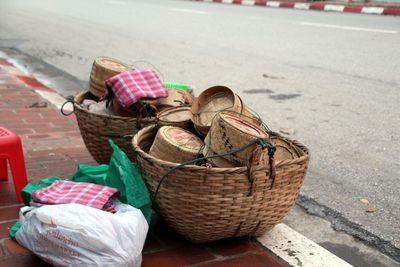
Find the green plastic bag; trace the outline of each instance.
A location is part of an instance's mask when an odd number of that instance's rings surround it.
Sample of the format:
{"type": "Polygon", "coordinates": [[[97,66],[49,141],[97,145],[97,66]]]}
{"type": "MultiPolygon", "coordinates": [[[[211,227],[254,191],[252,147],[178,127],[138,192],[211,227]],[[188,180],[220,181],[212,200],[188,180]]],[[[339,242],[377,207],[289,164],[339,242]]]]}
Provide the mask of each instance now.
{"type": "Polygon", "coordinates": [[[143,180],[142,176],[133,163],[129,159],[125,153],[121,150],[109,139],[109,143],[113,150],[107,175],[105,179],[105,185],[116,188],[120,191],[120,201],[129,204],[134,207],[140,209],[144,215],[148,223],[150,224],[151,216],[152,212],[151,207],[151,201],[149,192],[143,180]]]}
{"type": "MultiPolygon", "coordinates": [[[[67,179],[75,182],[85,182],[106,185],[105,182],[108,170],[108,165],[104,164],[96,166],[92,166],[81,164],[80,163],[76,172],[71,179],[67,179]]],[[[118,149],[120,152],[119,148],[118,149]]]]}
{"type": "Polygon", "coordinates": [[[19,230],[21,226],[21,222],[19,220],[10,228],[9,233],[9,237],[10,235],[11,239],[16,240],[15,236],[16,236],[17,231],[19,230]]]}
{"type": "MultiPolygon", "coordinates": [[[[109,143],[113,150],[109,165],[104,164],[96,166],[92,166],[80,164],[72,178],[65,180],[76,182],[86,182],[104,185],[116,188],[120,191],[120,201],[130,205],[141,210],[149,225],[150,225],[152,213],[150,195],[141,175],[134,164],[130,161],[126,154],[110,139],[109,143]]],[[[54,182],[61,179],[60,178],[53,176],[42,180],[37,184],[29,184],[21,190],[22,197],[24,201],[25,205],[29,205],[31,198],[31,193],[36,190],[49,186],[54,182]]],[[[9,232],[10,237],[15,240],[15,235],[20,227],[20,223],[18,220],[17,223],[13,225],[9,232]]]]}

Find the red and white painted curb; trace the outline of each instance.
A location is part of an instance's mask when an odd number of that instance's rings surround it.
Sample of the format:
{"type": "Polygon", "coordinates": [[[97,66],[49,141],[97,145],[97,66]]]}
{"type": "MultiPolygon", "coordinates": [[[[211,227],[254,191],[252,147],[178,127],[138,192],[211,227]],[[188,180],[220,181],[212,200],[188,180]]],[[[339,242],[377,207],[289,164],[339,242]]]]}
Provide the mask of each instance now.
{"type": "MultiPolygon", "coordinates": [[[[54,105],[60,110],[62,105],[67,100],[62,96],[54,89],[49,87],[40,81],[35,77],[25,68],[16,61],[10,58],[4,53],[0,52],[0,68],[4,71],[14,76],[18,80],[30,88],[32,88],[35,92],[54,105]]],[[[67,107],[63,109],[67,112],[72,111],[72,107],[69,111],[67,107]]]]}
{"type": "Polygon", "coordinates": [[[366,14],[389,15],[400,15],[400,7],[390,7],[366,6],[347,4],[349,5],[330,4],[319,2],[312,3],[300,2],[274,1],[260,0],[192,0],[190,1],[207,2],[214,3],[231,4],[253,6],[261,6],[281,8],[290,8],[306,10],[329,11],[337,12],[360,13],[366,14]]]}

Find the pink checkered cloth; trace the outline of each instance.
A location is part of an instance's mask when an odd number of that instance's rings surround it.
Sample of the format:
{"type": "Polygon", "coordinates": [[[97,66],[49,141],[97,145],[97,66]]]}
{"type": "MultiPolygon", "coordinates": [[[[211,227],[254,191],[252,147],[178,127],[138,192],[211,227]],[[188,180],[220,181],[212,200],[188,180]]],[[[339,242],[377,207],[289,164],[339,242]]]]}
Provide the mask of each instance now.
{"type": "Polygon", "coordinates": [[[115,210],[112,206],[113,201],[119,196],[119,192],[117,189],[110,187],[91,183],[79,182],[74,182],[62,180],[57,180],[48,187],[36,190],[31,193],[31,205],[36,206],[75,203],[76,203],[107,211],[115,213],[115,210]]]}
{"type": "Polygon", "coordinates": [[[162,83],[156,72],[153,70],[130,70],[114,76],[106,80],[106,84],[107,90],[105,98],[107,98],[107,96],[111,91],[117,97],[118,101],[124,108],[128,108],[143,98],[148,98],[153,99],[160,98],[168,96],[168,92],[162,83]]]}

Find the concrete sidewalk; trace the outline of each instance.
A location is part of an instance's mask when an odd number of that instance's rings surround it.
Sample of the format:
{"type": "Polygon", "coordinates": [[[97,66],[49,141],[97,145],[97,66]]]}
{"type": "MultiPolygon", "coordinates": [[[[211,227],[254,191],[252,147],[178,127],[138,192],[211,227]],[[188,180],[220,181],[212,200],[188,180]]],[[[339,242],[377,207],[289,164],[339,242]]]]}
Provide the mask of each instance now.
{"type": "Polygon", "coordinates": [[[400,4],[383,3],[379,4],[373,3],[353,3],[341,1],[319,1],[313,2],[286,0],[278,1],[256,0],[188,0],[191,1],[226,4],[243,5],[250,6],[283,8],[320,11],[340,12],[353,13],[371,14],[380,15],[400,15],[400,4]]]}

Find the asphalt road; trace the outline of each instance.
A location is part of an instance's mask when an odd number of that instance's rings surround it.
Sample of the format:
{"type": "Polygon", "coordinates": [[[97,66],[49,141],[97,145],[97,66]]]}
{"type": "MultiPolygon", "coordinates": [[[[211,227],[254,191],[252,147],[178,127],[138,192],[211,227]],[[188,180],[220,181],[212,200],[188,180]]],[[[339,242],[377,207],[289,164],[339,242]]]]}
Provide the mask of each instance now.
{"type": "MultiPolygon", "coordinates": [[[[231,87],[241,95],[247,104],[260,114],[273,130],[290,127],[295,132],[293,136],[307,145],[312,153],[310,168],[301,192],[305,199],[309,198],[336,211],[344,218],[368,231],[364,236],[375,235],[400,249],[400,207],[399,203],[400,175],[400,55],[400,17],[335,13],[212,4],[183,1],[140,0],[29,0],[0,0],[0,46],[16,47],[61,69],[82,80],[87,81],[93,59],[97,56],[104,55],[117,58],[140,67],[148,66],[143,60],[150,62],[159,69],[164,80],[194,84],[198,93],[212,85],[223,84],[231,87]],[[361,198],[368,198],[369,204],[360,203],[361,198]],[[377,208],[375,212],[365,212],[369,208],[377,208]]],[[[65,96],[77,92],[62,92],[65,96]]]]}

